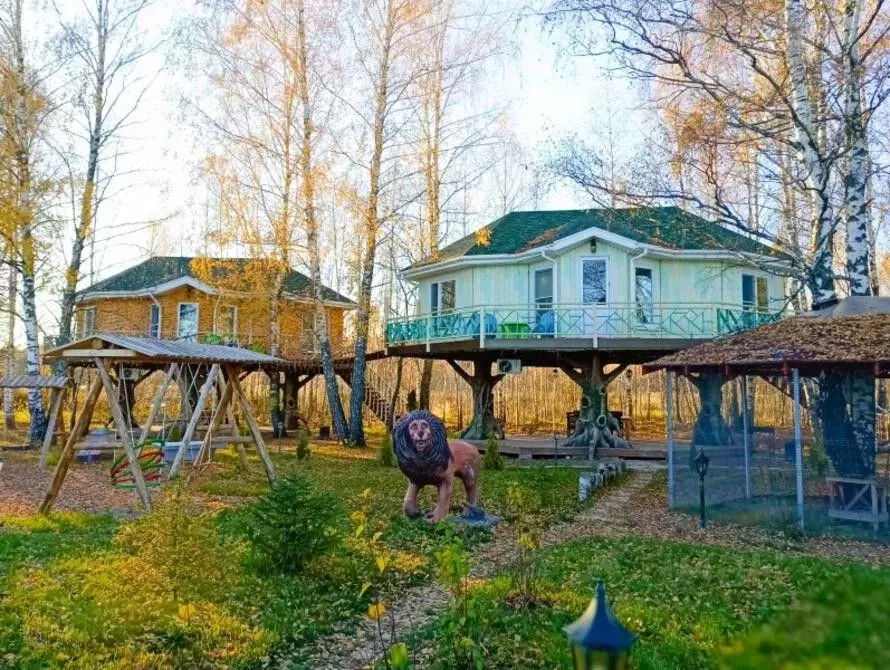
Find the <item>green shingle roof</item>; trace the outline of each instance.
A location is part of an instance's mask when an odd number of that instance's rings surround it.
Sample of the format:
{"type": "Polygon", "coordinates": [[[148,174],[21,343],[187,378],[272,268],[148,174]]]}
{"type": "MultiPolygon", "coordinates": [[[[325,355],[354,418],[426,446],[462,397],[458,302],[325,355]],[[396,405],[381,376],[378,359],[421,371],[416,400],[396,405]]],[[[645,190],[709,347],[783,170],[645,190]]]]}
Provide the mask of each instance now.
{"type": "Polygon", "coordinates": [[[425,259],[412,266],[417,267],[460,257],[500,254],[515,254],[546,245],[591,228],[598,228],[639,242],[677,250],[724,250],[774,256],[780,255],[777,251],[761,242],[690,213],[678,207],[653,207],[647,208],[597,209],[511,212],[484,227],[490,232],[489,244],[485,245],[477,244],[478,233],[473,233],[441,249],[438,257],[425,259]]]}
{"type": "MultiPolygon", "coordinates": [[[[192,268],[194,257],[174,256],[156,256],[94,284],[78,293],[81,297],[86,294],[101,292],[131,292],[143,291],[177,279],[188,277],[201,281],[192,268]]],[[[312,281],[302,273],[291,270],[285,279],[285,291],[290,294],[309,298],[313,297],[312,281]]],[[[218,263],[214,270],[220,280],[255,260],[244,258],[234,258],[220,259],[201,259],[208,260],[212,263],[218,263]]],[[[323,287],[324,300],[352,303],[350,299],[327,287],[323,287]]]]}

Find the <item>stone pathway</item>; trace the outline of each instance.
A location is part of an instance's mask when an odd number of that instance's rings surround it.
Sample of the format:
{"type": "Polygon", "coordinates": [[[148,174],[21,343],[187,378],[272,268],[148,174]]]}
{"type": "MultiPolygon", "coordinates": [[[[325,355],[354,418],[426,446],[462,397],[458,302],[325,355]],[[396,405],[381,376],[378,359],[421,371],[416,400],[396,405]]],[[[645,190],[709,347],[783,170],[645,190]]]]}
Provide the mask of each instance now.
{"type": "MultiPolygon", "coordinates": [[[[580,536],[574,528],[589,529],[591,525],[620,523],[626,518],[628,502],[652,480],[652,470],[631,471],[630,479],[611,491],[606,489],[602,498],[579,513],[573,521],[554,525],[542,535],[542,547],[562,543],[580,536]]],[[[315,648],[303,667],[321,670],[356,670],[371,666],[375,660],[374,654],[380,647],[377,623],[364,617],[354,634],[336,633],[316,641],[315,648]]],[[[450,600],[450,595],[437,582],[409,589],[399,600],[391,604],[383,618],[383,640],[403,640],[409,631],[422,628],[445,610],[450,600]]],[[[517,539],[514,528],[502,525],[495,529],[492,540],[473,551],[470,579],[485,579],[517,557],[517,539]]]]}

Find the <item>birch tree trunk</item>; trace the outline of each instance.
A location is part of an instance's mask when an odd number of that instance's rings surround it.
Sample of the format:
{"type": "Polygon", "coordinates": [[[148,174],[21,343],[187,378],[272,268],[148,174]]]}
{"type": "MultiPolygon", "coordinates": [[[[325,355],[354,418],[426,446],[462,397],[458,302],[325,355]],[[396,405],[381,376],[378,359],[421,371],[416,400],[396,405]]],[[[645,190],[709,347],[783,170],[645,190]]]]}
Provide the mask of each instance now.
{"type": "Polygon", "coordinates": [[[302,141],[300,158],[302,175],[302,196],[306,222],[309,269],[313,287],[314,303],[314,325],[321,353],[324,384],[334,432],[341,441],[348,437],[348,429],[337,380],[324,303],[319,242],[319,229],[315,204],[315,180],[313,156],[314,129],[308,73],[310,64],[307,40],[305,5],[304,0],[298,0],[297,13],[297,53],[298,63],[297,72],[302,108],[302,141]]]}
{"type": "Polygon", "coordinates": [[[832,304],[836,301],[833,262],[834,217],[828,189],[830,173],[821,152],[819,144],[819,134],[809,93],[802,38],[805,10],[801,0],[785,0],[786,58],[792,86],[792,104],[795,117],[795,138],[793,143],[807,172],[807,181],[811,194],[814,220],[811,246],[812,262],[810,281],[813,294],[813,305],[815,309],[832,304]]]}
{"type": "Polygon", "coordinates": [[[106,54],[109,32],[109,8],[107,0],[97,0],[94,26],[96,30],[96,50],[91,60],[93,77],[91,102],[92,106],[92,121],[89,125],[87,163],[77,220],[74,229],[74,236],[62,294],[58,345],[70,342],[72,338],[72,325],[77,285],[81,275],[81,268],[85,244],[91,233],[95,218],[96,193],[100,151],[103,140],[106,82],[106,54]]]}
{"type": "Polygon", "coordinates": [[[356,338],[354,352],[354,363],[351,387],[349,427],[350,441],[357,445],[365,445],[363,426],[363,407],[365,392],[366,359],[371,297],[378,240],[379,216],[380,180],[385,139],[384,134],[390,104],[389,87],[389,78],[392,61],[392,45],[395,28],[395,11],[394,0],[389,0],[386,5],[386,13],[380,37],[380,47],[377,76],[373,105],[374,113],[372,141],[373,145],[370,163],[368,197],[365,210],[364,251],[362,259],[356,322],[356,338]]]}
{"type": "Polygon", "coordinates": [[[861,0],[846,0],[844,11],[844,52],[843,56],[844,88],[844,124],[846,159],[844,215],[847,241],[846,269],[850,284],[850,295],[863,296],[871,295],[870,271],[871,267],[867,203],[867,186],[869,179],[868,141],[861,97],[861,73],[862,65],[859,58],[859,49],[861,6],[861,0]]]}
{"type": "MultiPolygon", "coordinates": [[[[15,326],[17,297],[17,286],[18,272],[14,265],[9,265],[8,294],[7,298],[8,304],[7,341],[5,356],[6,360],[5,367],[5,375],[14,375],[15,367],[15,326]]],[[[4,397],[5,428],[9,430],[16,429],[14,401],[14,388],[5,388],[3,393],[4,397]]]]}

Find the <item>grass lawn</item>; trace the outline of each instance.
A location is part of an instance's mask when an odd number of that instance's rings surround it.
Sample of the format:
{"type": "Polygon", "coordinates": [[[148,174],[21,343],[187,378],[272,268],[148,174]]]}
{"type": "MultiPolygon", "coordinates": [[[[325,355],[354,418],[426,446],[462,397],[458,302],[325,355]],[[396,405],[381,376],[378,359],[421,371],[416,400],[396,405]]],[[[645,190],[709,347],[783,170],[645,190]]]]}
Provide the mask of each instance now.
{"type": "MultiPolygon", "coordinates": [[[[388,591],[433,579],[442,549],[455,546],[456,530],[446,524],[436,527],[404,519],[400,508],[406,482],[398,470],[376,464],[373,451],[316,445],[309,460],[299,461],[292,452],[272,455],[281,476],[305,475],[323,492],[333,493],[339,507],[330,528],[338,537],[336,548],[311,560],[297,575],[271,571],[251,548],[250,537],[256,530],[249,506],[269,489],[256,460],[242,473],[232,452],[217,453],[213,468],[183,486],[170,485],[152,514],[124,522],[109,515],[55,514],[50,518],[0,518],[0,668],[41,668],[286,667],[301,660],[314,639],[355,622],[388,591]],[[207,495],[230,496],[232,505],[213,512],[205,504],[207,495]]],[[[604,577],[617,612],[641,637],[633,657],[637,668],[774,667],[787,661],[789,667],[890,667],[885,631],[890,615],[890,572],[850,563],[835,563],[762,551],[721,549],[636,539],[597,539],[542,550],[537,561],[538,606],[518,610],[509,577],[498,577],[473,592],[466,611],[445,612],[414,642],[437,649],[437,668],[453,668],[453,644],[465,633],[477,642],[475,656],[486,668],[569,667],[569,658],[562,627],[584,610],[598,577],[604,577]]],[[[577,468],[529,467],[483,472],[481,503],[510,522],[520,516],[523,526],[542,527],[577,514],[577,468]]],[[[464,548],[486,540],[486,534],[475,532],[460,535],[464,548]]],[[[433,491],[427,492],[423,503],[432,506],[433,491]]],[[[292,512],[311,519],[312,509],[292,512]]]]}
{"type": "Polygon", "coordinates": [[[603,578],[616,615],[641,638],[631,655],[634,669],[727,667],[748,668],[890,668],[886,623],[890,618],[890,570],[786,555],[776,552],[698,546],[641,539],[593,539],[550,548],[539,553],[538,606],[516,609],[509,577],[500,578],[471,593],[468,603],[439,618],[425,636],[437,647],[437,668],[450,667],[457,639],[464,635],[477,639],[485,668],[572,667],[563,628],[587,607],[598,578],[603,578]]]}
{"type": "MultiPolygon", "coordinates": [[[[406,482],[398,470],[376,464],[373,449],[349,450],[337,447],[316,447],[308,460],[300,461],[291,453],[272,454],[280,475],[307,474],[320,489],[335,493],[343,509],[337,527],[344,537],[336,550],[311,562],[300,575],[282,575],[264,568],[250,551],[247,540],[252,530],[246,504],[212,512],[194,506],[194,493],[257,497],[269,489],[255,459],[247,472],[239,471],[234,453],[217,453],[213,470],[180,490],[170,487],[166,501],[151,514],[135,521],[121,522],[108,515],[56,514],[49,520],[38,517],[0,519],[0,667],[31,668],[60,667],[256,667],[283,659],[298,658],[300,648],[341,624],[358,620],[382,588],[421,582],[433,575],[435,552],[451,540],[456,531],[445,524],[435,527],[405,519],[400,510],[406,482]],[[356,538],[350,514],[362,507],[367,516],[367,532],[356,538]],[[385,553],[389,565],[384,578],[375,567],[375,554],[385,553]],[[368,537],[380,532],[379,548],[370,551],[368,537]]],[[[482,503],[492,512],[511,517],[514,498],[510,491],[520,488],[537,524],[571,516],[577,509],[577,469],[516,469],[482,473],[482,503]]],[[[477,531],[465,536],[467,546],[484,540],[486,535],[477,531]]],[[[433,491],[423,500],[431,508],[433,491]]]]}

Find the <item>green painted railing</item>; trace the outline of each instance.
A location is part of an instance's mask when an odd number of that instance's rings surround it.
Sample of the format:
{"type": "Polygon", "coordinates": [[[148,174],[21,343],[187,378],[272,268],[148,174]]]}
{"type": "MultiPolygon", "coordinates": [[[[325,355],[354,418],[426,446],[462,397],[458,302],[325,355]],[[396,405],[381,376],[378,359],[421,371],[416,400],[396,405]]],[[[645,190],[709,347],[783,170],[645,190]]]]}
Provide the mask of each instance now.
{"type": "Polygon", "coordinates": [[[782,314],[746,310],[737,306],[708,303],[663,303],[648,305],[611,303],[599,305],[558,305],[550,308],[531,306],[499,306],[464,308],[443,313],[391,320],[386,325],[387,346],[413,345],[445,341],[478,340],[482,346],[487,339],[598,338],[652,338],[705,339],[740,331],[777,320],[782,314]]]}

